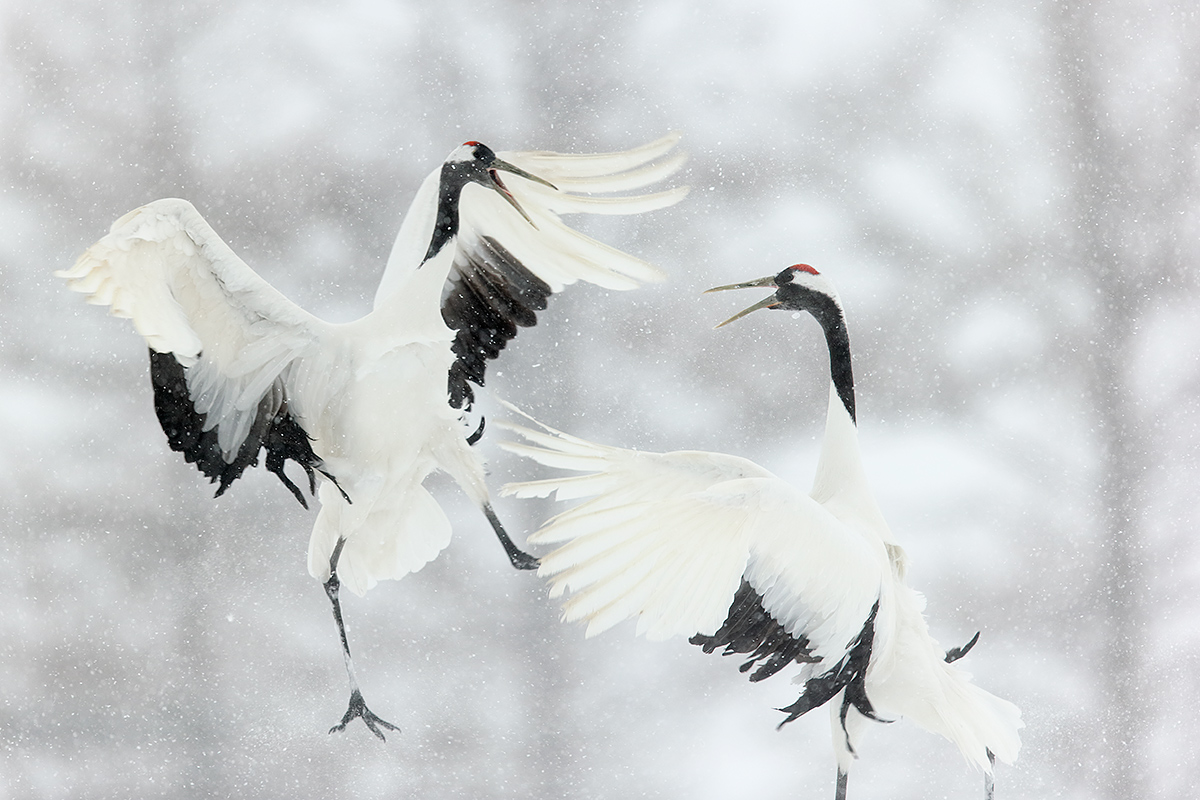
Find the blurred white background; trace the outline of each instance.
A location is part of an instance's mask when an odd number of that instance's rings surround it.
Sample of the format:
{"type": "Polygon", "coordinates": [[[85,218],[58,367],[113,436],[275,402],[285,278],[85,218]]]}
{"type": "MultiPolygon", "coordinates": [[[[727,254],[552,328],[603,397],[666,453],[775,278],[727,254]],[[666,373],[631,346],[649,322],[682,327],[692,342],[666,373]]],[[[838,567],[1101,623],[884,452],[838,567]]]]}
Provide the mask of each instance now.
{"type": "MultiPolygon", "coordinates": [[[[786,798],[831,796],[834,768],[825,712],[773,729],[798,689],[781,678],[750,686],[735,664],[680,641],[644,643],[626,626],[591,640],[561,623],[538,578],[512,572],[483,518],[448,481],[432,481],[455,524],[456,542],[423,572],[345,602],[360,678],[373,709],[404,729],[382,746],[361,725],[329,737],[345,706],[343,666],[325,595],[304,569],[311,518],[269,473],[249,474],[217,502],[199,473],[170,451],[154,417],[145,346],[129,324],[87,306],[54,277],[126,211],[162,195],[187,197],[245,260],[298,304],[338,321],[366,312],[401,216],[421,180],[462,140],[479,139],[497,150],[612,151],[681,130],[693,193],[681,205],[643,217],[579,223],[608,242],[661,264],[669,282],[628,294],[573,286],[492,365],[482,407],[495,420],[505,397],[546,422],[598,441],[646,449],[714,449],[749,457],[806,485],[825,417],[826,348],[813,321],[763,314],[713,332],[745,299],[699,292],[808,261],[837,282],[850,320],[864,458],[886,515],[914,561],[910,581],[928,595],[931,629],[948,647],[983,632],[966,665],[982,686],[1021,705],[1027,724],[1019,763],[997,769],[999,798],[1191,798],[1200,740],[1197,448],[1200,444],[1197,157],[1200,85],[1200,21],[1191,2],[1112,0],[1080,4],[970,0],[500,2],[8,0],[0,10],[0,667],[0,798],[254,797],[786,798]]],[[[850,779],[855,799],[978,797],[983,783],[951,746],[903,721],[874,730],[850,779]]],[[[499,499],[497,509],[519,541],[553,510],[551,505],[499,499]]],[[[495,427],[483,441],[493,488],[535,472],[499,451],[495,427]]]]}

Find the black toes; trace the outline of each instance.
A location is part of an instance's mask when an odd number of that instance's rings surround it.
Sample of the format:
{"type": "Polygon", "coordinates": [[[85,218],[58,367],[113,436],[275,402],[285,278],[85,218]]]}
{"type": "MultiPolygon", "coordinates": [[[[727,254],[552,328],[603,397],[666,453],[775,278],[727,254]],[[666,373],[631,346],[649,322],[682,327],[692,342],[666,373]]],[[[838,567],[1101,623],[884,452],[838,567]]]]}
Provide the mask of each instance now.
{"type": "Polygon", "coordinates": [[[362,719],[367,728],[382,741],[386,742],[386,738],[380,728],[385,728],[390,731],[400,732],[399,727],[377,716],[367,707],[361,693],[358,689],[353,689],[347,710],[341,721],[330,729],[329,733],[342,732],[351,721],[356,718],[362,719]]]}

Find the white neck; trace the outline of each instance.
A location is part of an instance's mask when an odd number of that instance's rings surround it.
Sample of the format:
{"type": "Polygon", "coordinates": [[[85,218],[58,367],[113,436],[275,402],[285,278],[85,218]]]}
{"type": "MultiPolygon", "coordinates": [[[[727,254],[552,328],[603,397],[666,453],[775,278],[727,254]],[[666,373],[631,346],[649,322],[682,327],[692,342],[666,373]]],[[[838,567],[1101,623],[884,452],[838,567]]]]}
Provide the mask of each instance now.
{"type": "Polygon", "coordinates": [[[842,518],[855,517],[882,532],[887,532],[887,527],[868,484],[859,449],[856,426],[838,395],[836,388],[831,381],[825,432],[811,495],[816,500],[829,508],[842,518]]]}

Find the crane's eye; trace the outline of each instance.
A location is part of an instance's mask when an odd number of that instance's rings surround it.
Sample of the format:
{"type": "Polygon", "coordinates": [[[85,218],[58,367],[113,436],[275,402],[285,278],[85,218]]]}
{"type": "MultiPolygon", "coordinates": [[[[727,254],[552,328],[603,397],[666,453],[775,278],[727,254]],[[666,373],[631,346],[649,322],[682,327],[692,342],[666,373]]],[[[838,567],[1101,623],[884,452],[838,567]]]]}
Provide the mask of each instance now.
{"type": "Polygon", "coordinates": [[[807,264],[800,263],[792,265],[781,272],[775,279],[776,284],[781,286],[794,280],[796,273],[801,272],[816,276],[820,274],[816,269],[807,264]]]}
{"type": "Polygon", "coordinates": [[[473,153],[476,160],[487,163],[491,163],[495,158],[494,152],[487,146],[481,143],[473,142],[473,153]]]}

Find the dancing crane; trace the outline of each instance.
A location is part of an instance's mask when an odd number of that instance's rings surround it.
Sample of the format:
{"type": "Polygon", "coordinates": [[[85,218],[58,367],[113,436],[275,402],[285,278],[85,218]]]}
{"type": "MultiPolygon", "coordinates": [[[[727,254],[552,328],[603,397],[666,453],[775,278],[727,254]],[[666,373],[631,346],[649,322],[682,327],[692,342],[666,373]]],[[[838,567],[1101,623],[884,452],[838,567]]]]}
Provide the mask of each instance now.
{"type": "Polygon", "coordinates": [[[572,592],[564,607],[564,620],[586,620],[588,637],[637,616],[637,632],[657,640],[681,633],[708,652],[749,655],[739,669],[757,682],[799,663],[803,693],[785,712],[781,726],[828,703],[838,770],[836,798],[844,800],[849,769],[869,722],[902,716],[946,737],[985,773],[985,795],[992,797],[994,756],[1010,764],[1019,752],[1020,713],[1016,706],[977,687],[952,662],[966,654],[979,638],[947,652],[930,636],[923,614],[924,599],[905,583],[906,555],[884,520],[866,480],[858,446],[850,347],[842,305],[829,279],[801,263],[764,279],[708,290],[771,287],[774,293],[721,325],[763,308],[809,312],[822,325],[829,351],[831,383],[825,433],[812,492],[805,494],[747,459],[707,452],[646,453],[594,444],[537,423],[542,431],[504,423],[531,444],[505,443],[501,446],[549,466],[588,474],[506,485],[504,494],[589,500],[550,519],[528,542],[562,545],[542,558],[539,573],[551,579],[553,597],[572,592]]]}
{"type": "Polygon", "coordinates": [[[331,733],[359,717],[376,736],[397,728],[368,710],[355,677],[338,595],[343,583],[360,596],[382,579],[399,579],[431,561],[450,542],[451,523],[422,483],[434,470],[446,471],[485,514],[515,568],[535,569],[538,561],[515,546],[491,507],[480,458],[470,448],[482,433],[465,420],[488,365],[522,327],[532,326],[550,295],[579,280],[622,291],[662,277],[658,268],[576,232],[561,221],[560,213],[634,214],[669,206],[686,195],[686,186],[638,196],[628,193],[669,177],[683,163],[675,134],[630,151],[580,156],[546,152],[496,153],[479,142],[465,142],[423,181],[399,230],[370,313],[347,325],[324,322],[286,299],[233,253],[190,203],[179,199],[156,200],[125,215],[68,270],[57,273],[93,304],[108,305],[114,315],[129,318],[149,346],[155,411],[170,444],[224,492],[266,450],[265,465],[307,509],[304,494],[283,470],[293,460],[307,475],[309,492],[321,501],[308,549],[309,573],[325,584],[340,638],[352,696],[346,714],[331,733]]]}

